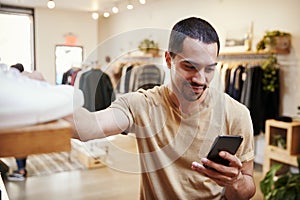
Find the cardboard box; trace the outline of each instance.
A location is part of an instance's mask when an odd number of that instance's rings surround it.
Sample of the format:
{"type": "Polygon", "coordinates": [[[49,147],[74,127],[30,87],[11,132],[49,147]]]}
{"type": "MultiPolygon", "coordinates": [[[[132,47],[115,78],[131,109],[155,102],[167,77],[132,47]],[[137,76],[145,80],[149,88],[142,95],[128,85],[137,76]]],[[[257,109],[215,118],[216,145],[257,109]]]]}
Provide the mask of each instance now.
{"type": "Polygon", "coordinates": [[[72,148],[72,152],[75,157],[85,166],[90,169],[93,168],[105,167],[105,162],[107,158],[108,152],[108,146],[102,143],[100,145],[95,142],[96,143],[88,143],[82,142],[78,140],[73,139],[71,140],[72,148]]]}

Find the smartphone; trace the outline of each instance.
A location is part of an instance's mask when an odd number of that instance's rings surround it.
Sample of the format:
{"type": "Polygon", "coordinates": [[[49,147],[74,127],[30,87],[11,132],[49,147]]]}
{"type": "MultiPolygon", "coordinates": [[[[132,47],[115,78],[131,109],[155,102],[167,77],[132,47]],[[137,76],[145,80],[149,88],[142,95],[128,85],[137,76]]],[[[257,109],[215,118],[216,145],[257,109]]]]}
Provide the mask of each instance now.
{"type": "Polygon", "coordinates": [[[210,150],[206,158],[214,162],[227,166],[229,166],[229,161],[220,157],[219,154],[220,151],[226,151],[233,155],[235,155],[239,147],[243,140],[243,138],[242,136],[232,135],[218,135],[213,143],[210,150]]]}

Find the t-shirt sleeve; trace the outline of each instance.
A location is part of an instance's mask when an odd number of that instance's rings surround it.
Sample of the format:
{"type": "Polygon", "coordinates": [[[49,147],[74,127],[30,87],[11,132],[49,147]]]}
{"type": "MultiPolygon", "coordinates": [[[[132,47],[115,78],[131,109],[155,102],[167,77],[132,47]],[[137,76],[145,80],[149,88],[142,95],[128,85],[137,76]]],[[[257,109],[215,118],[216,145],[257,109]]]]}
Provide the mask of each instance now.
{"type": "Polygon", "coordinates": [[[240,122],[242,131],[241,129],[241,131],[244,138],[243,142],[240,148],[240,152],[236,152],[239,154],[237,156],[240,158],[241,162],[249,161],[254,159],[254,136],[252,122],[250,115],[250,112],[245,107],[243,114],[245,116],[242,116],[240,122]]]}
{"type": "Polygon", "coordinates": [[[133,122],[133,117],[130,105],[131,101],[134,99],[134,95],[132,93],[128,93],[126,94],[125,94],[116,99],[110,106],[110,108],[114,109],[118,109],[122,111],[127,117],[129,121],[130,124],[128,128],[127,129],[132,126],[133,122]]]}
{"type": "Polygon", "coordinates": [[[233,100],[231,100],[228,105],[230,110],[235,111],[233,112],[228,112],[228,117],[227,115],[228,122],[228,126],[229,134],[232,135],[240,135],[243,137],[243,141],[237,152],[237,156],[241,161],[242,162],[249,161],[254,159],[254,140],[253,127],[251,118],[250,113],[246,106],[237,102],[233,100]]]}

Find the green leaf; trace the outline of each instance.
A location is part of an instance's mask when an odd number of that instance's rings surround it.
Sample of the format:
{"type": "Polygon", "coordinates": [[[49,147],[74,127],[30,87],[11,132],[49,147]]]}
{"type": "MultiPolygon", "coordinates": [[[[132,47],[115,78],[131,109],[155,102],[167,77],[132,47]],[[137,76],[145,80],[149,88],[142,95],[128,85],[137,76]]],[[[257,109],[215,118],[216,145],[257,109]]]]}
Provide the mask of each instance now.
{"type": "Polygon", "coordinates": [[[267,194],[271,192],[273,188],[272,188],[274,181],[274,177],[276,173],[282,166],[281,164],[274,164],[266,174],[266,175],[262,181],[260,182],[260,186],[261,192],[265,195],[263,196],[267,196],[267,194]]]}
{"type": "Polygon", "coordinates": [[[289,179],[290,176],[287,174],[285,174],[280,177],[278,179],[275,183],[274,181],[274,188],[279,188],[286,185],[288,183],[289,179]]]}
{"type": "Polygon", "coordinates": [[[274,192],[273,196],[276,200],[280,200],[284,199],[285,195],[286,197],[286,193],[284,189],[285,188],[281,188],[277,190],[274,190],[274,192]],[[276,191],[278,192],[275,192],[276,191]]]}
{"type": "MultiPolygon", "coordinates": [[[[298,173],[294,173],[288,172],[280,176],[279,177],[275,182],[274,178],[277,172],[283,166],[280,164],[276,164],[271,167],[271,168],[267,173],[263,180],[260,182],[260,186],[261,190],[264,195],[264,199],[267,200],[300,200],[300,174],[298,173]]],[[[300,171],[300,157],[297,159],[299,171],[300,171]]]]}
{"type": "Polygon", "coordinates": [[[297,194],[295,188],[289,188],[289,189],[285,191],[285,195],[281,197],[283,198],[281,199],[290,200],[297,200],[296,197],[297,199],[297,194]]]}

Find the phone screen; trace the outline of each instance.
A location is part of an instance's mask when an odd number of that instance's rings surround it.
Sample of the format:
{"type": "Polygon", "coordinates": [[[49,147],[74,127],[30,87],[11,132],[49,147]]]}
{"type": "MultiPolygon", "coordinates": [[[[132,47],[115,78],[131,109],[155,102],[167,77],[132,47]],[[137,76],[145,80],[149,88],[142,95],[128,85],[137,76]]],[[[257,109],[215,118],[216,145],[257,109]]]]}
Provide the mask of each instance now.
{"type": "Polygon", "coordinates": [[[229,165],[229,161],[220,157],[219,154],[220,151],[226,151],[233,155],[235,155],[240,145],[243,140],[243,137],[241,136],[223,135],[219,135],[215,140],[211,147],[211,148],[207,156],[208,159],[217,163],[222,164],[227,166],[229,165]]]}

